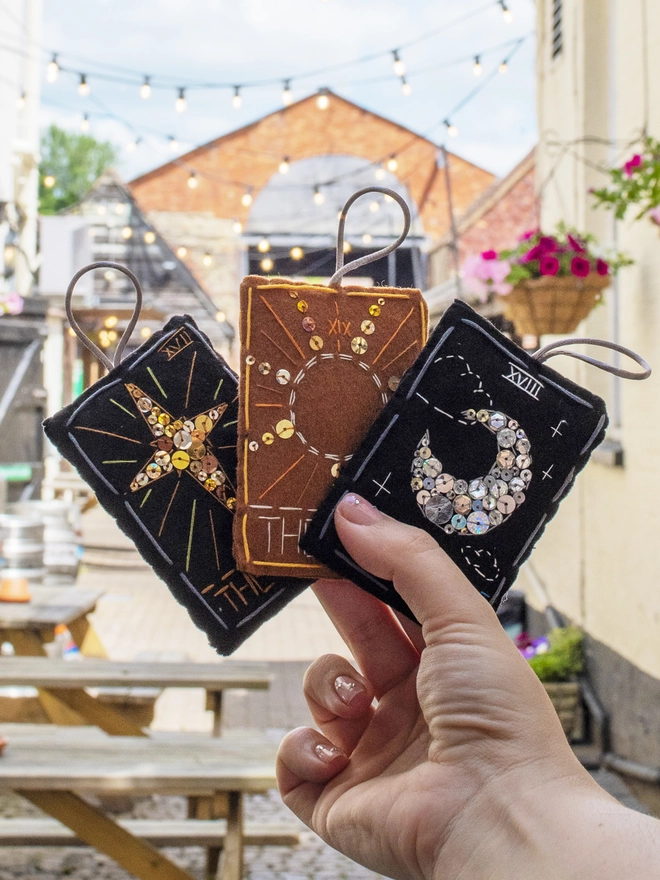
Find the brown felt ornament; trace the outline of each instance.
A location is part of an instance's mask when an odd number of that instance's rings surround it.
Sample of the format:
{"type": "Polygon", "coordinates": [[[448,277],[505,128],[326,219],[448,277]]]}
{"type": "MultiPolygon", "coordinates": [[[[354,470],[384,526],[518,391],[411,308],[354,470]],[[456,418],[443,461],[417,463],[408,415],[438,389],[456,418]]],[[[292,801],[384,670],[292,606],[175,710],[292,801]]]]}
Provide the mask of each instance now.
{"type": "Polygon", "coordinates": [[[307,578],[333,577],[337,575],[300,550],[297,543],[340,470],[351,457],[425,344],[428,320],[426,306],[419,290],[341,285],[342,275],[395,249],[407,235],[410,219],[406,203],[393,192],[375,187],[355,193],[340,215],[337,271],[328,286],[300,283],[285,279],[247,276],[241,284],[241,372],[238,441],[238,478],[236,516],[234,522],[234,555],[241,570],[253,574],[307,578]],[[348,208],[363,192],[387,192],[401,204],[407,224],[402,236],[390,247],[343,267],[343,227],[348,208]]]}

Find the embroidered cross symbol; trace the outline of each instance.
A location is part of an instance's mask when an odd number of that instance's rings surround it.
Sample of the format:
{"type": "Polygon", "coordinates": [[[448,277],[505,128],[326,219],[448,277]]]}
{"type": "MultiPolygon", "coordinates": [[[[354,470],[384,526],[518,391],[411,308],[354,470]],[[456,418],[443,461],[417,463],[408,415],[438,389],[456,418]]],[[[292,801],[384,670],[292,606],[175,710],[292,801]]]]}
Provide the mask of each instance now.
{"type": "Polygon", "coordinates": [[[561,420],[556,427],[552,428],[552,434],[553,438],[557,436],[563,436],[559,429],[564,424],[568,424],[566,420],[561,420]]]}
{"type": "Polygon", "coordinates": [[[227,509],[232,510],[235,504],[235,491],[214,454],[209,436],[220,420],[227,407],[226,403],[203,412],[189,419],[175,419],[160,405],[153,402],[149,396],[136,385],[129,383],[125,386],[136,408],[140,412],[154,439],[150,444],[156,451],[133,479],[130,485],[131,491],[135,492],[175,471],[185,472],[227,509]]]}
{"type": "Polygon", "coordinates": [[[376,480],[372,478],[372,482],[379,487],[376,493],[376,497],[378,497],[381,491],[385,491],[389,496],[391,493],[386,487],[387,482],[391,476],[391,471],[385,478],[381,484],[376,480]]]}

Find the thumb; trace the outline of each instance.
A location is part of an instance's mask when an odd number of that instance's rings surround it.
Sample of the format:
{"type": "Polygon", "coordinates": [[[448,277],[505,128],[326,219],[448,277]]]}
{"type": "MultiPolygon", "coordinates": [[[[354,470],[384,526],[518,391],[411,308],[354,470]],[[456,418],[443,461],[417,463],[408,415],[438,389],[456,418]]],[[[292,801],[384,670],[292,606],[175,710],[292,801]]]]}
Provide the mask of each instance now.
{"type": "Polygon", "coordinates": [[[383,579],[393,581],[394,587],[422,625],[431,629],[457,623],[473,623],[491,627],[498,621],[493,609],[428,533],[420,529],[403,524],[384,514],[359,495],[347,494],[339,503],[335,512],[335,526],[340,540],[354,561],[367,571],[383,579]]]}

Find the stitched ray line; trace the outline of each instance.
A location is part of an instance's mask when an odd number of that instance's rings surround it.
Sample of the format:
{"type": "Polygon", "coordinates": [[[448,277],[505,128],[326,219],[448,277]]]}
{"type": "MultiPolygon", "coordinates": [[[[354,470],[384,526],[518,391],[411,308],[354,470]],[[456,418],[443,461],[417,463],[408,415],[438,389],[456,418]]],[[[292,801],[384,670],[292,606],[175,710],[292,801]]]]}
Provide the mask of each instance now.
{"type": "Polygon", "coordinates": [[[175,487],[169,502],[163,518],[161,524],[158,534],[159,538],[161,536],[172,504],[177,491],[180,484],[179,480],[176,481],[175,487]]]}
{"type": "Polygon", "coordinates": [[[193,504],[192,509],[188,544],[186,560],[186,571],[188,571],[189,567],[191,552],[193,535],[194,529],[196,506],[196,499],[193,499],[193,504]]]}
{"type": "Polygon", "coordinates": [[[101,464],[117,464],[132,463],[130,464],[138,463],[138,460],[105,460],[101,462],[103,463],[101,464]]]}
{"type": "Polygon", "coordinates": [[[274,340],[264,331],[260,330],[261,334],[267,338],[280,352],[282,354],[295,366],[297,366],[297,362],[274,340]]]}
{"type": "Polygon", "coordinates": [[[260,495],[258,500],[262,500],[265,496],[269,492],[283,479],[304,459],[305,455],[304,454],[282,474],[274,482],[260,495]]]}
{"type": "Polygon", "coordinates": [[[152,488],[149,488],[144,497],[140,505],[140,508],[142,508],[148,499],[150,495],[152,492],[152,488]]]}
{"type": "Polygon", "coordinates": [[[165,399],[167,399],[167,395],[156,376],[153,371],[151,367],[147,367],[147,370],[160,392],[165,399]]]}
{"type": "Polygon", "coordinates": [[[221,378],[215,391],[213,399],[214,401],[216,400],[220,390],[224,381],[224,378],[221,378]]]}
{"type": "Polygon", "coordinates": [[[389,362],[382,367],[383,370],[387,369],[390,366],[401,357],[408,352],[411,348],[417,344],[417,340],[412,342],[412,343],[389,362]]]}
{"type": "Polygon", "coordinates": [[[412,307],[407,315],[399,325],[388,341],[385,344],[374,360],[372,365],[376,364],[383,353],[388,347],[396,337],[402,328],[414,312],[414,307],[412,307]]]}
{"type": "Polygon", "coordinates": [[[127,414],[133,418],[135,419],[136,418],[135,414],[131,412],[118,402],[116,400],[112,399],[111,398],[111,402],[122,410],[127,414]]]}
{"type": "Polygon", "coordinates": [[[260,296],[261,301],[263,302],[272,314],[300,355],[304,361],[305,355],[300,347],[284,323],[264,297],[260,296]]]}
{"type": "Polygon", "coordinates": [[[80,430],[92,432],[121,439],[141,446],[141,441],[111,432],[106,431],[89,427],[80,426],[76,426],[74,430],[80,430]]]}
{"type": "Polygon", "coordinates": [[[196,360],[197,352],[196,350],[193,355],[188,381],[185,405],[186,410],[189,402],[189,398],[191,387],[192,378],[196,360]]]}
{"type": "Polygon", "coordinates": [[[216,561],[217,569],[220,570],[219,558],[218,549],[213,518],[211,509],[209,509],[209,516],[211,527],[214,548],[216,561]]]}

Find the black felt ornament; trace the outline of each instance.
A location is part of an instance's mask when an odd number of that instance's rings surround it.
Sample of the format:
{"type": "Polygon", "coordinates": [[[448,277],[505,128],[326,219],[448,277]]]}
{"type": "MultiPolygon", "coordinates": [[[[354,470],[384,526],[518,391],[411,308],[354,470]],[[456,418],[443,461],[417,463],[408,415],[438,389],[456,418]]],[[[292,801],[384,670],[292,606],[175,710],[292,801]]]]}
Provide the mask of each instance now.
{"type": "Polygon", "coordinates": [[[543,364],[541,360],[563,352],[628,378],[646,378],[651,369],[640,357],[612,343],[594,342],[627,353],[643,366],[645,373],[629,373],[572,352],[557,351],[557,343],[531,357],[463,303],[455,302],[447,311],[412,368],[406,373],[396,393],[378,417],[359,450],[345,466],[299,544],[307,552],[411,618],[413,614],[389,583],[362,570],[348,555],[338,539],[333,520],[336,505],[347,492],[360,494],[388,515],[426,530],[438,542],[484,597],[496,608],[592,452],[605,436],[607,417],[604,401],[543,364]]]}
{"type": "Polygon", "coordinates": [[[230,654],[258,627],[303,590],[309,582],[287,578],[262,578],[238,572],[231,552],[233,512],[236,501],[236,450],[238,407],[238,379],[189,316],[176,316],[122,362],[121,355],[138,316],[142,296],[136,276],[118,264],[96,263],[76,274],[69,289],[67,302],[79,277],[90,269],[109,265],[131,277],[138,293],[138,307],[115,356],[116,365],[82,335],[68,306],[69,320],[80,337],[109,368],[109,373],[63,410],[43,424],[47,437],[94,490],[99,500],[207,636],[211,645],[223,654],[230,654]]]}

